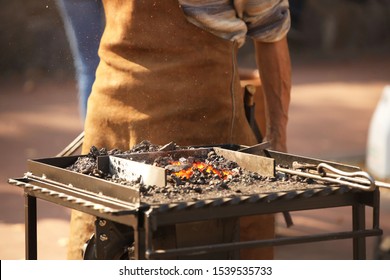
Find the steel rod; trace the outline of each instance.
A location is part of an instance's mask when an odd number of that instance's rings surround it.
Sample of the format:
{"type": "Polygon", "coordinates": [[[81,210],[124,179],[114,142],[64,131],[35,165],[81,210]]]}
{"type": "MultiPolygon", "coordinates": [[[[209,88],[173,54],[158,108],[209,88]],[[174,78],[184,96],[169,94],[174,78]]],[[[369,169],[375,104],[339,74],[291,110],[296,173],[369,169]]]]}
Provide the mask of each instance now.
{"type": "Polygon", "coordinates": [[[31,196],[25,192],[25,248],[26,260],[37,260],[37,204],[36,197],[31,196]]]}
{"type": "Polygon", "coordinates": [[[176,256],[179,255],[196,255],[213,252],[233,250],[257,247],[278,246],[324,241],[328,241],[355,238],[361,238],[380,235],[382,234],[382,230],[378,229],[372,229],[370,230],[364,230],[341,232],[321,234],[312,235],[308,236],[288,237],[277,238],[268,240],[263,240],[240,242],[236,242],[225,244],[217,244],[202,246],[162,250],[154,250],[156,251],[148,250],[146,252],[146,258],[151,259],[176,256]]]}

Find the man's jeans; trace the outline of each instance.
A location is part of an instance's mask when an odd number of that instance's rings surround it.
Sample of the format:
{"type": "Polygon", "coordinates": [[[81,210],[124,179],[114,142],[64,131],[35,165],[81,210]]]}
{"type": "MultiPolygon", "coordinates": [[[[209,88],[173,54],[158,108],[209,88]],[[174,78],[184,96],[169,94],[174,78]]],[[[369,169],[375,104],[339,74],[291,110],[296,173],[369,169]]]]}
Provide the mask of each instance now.
{"type": "Polygon", "coordinates": [[[80,113],[83,120],[85,120],[87,103],[95,77],[95,72],[99,62],[98,49],[105,23],[103,6],[100,0],[57,0],[58,7],[64,22],[65,29],[73,56],[79,93],[79,99],[80,113]]]}

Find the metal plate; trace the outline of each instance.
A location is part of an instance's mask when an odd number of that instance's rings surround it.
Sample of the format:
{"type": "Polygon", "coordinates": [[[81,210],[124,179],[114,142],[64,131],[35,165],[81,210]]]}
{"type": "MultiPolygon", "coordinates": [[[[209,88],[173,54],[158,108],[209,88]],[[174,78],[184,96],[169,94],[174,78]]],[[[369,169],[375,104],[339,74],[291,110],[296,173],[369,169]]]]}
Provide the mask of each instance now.
{"type": "Polygon", "coordinates": [[[125,159],[112,156],[108,156],[109,164],[109,168],[110,174],[116,175],[120,178],[124,179],[130,182],[140,180],[143,184],[147,185],[163,187],[166,185],[166,173],[164,168],[154,166],[125,159]]]}

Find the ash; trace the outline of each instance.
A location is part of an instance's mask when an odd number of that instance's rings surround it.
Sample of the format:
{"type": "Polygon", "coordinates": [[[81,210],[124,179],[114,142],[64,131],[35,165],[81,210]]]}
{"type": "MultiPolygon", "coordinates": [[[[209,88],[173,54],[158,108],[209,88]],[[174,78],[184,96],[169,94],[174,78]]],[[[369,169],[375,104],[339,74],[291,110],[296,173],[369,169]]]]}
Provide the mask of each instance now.
{"type": "MultiPolygon", "coordinates": [[[[107,150],[103,148],[99,149],[92,146],[87,156],[79,157],[74,164],[66,169],[76,172],[104,179],[116,183],[140,189],[141,202],[152,204],[186,201],[192,201],[225,197],[231,197],[239,195],[248,195],[280,191],[285,191],[301,189],[314,188],[316,183],[312,180],[286,174],[276,174],[276,177],[264,177],[255,172],[251,172],[242,168],[236,163],[216,154],[214,151],[210,151],[204,158],[198,157],[193,157],[181,158],[176,162],[170,157],[157,157],[152,164],[159,167],[165,168],[167,176],[167,182],[166,186],[162,187],[146,185],[140,180],[130,182],[113,175],[104,173],[97,168],[97,157],[111,155],[125,155],[134,153],[155,152],[160,151],[162,146],[155,145],[147,141],[143,141],[127,151],[122,151],[118,149],[107,150]],[[199,162],[203,163],[216,171],[216,173],[203,169],[192,168],[193,164],[199,162]],[[190,170],[190,174],[186,176],[181,176],[182,170],[190,170]],[[227,171],[227,174],[222,176],[220,171],[227,171]]],[[[181,147],[174,144],[173,149],[192,149],[192,147],[181,147]]]]}

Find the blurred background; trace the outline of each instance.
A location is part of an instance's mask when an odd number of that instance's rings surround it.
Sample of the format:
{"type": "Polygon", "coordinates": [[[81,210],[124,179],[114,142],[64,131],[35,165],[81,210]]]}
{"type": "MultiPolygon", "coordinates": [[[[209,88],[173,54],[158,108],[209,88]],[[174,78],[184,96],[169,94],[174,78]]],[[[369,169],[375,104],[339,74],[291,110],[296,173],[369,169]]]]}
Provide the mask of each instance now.
{"type": "MultiPolygon", "coordinates": [[[[390,0],[291,0],[292,28],[288,35],[291,54],[293,83],[288,134],[288,148],[290,153],[358,165],[365,169],[366,149],[370,122],[386,85],[390,84],[390,0]]],[[[1,0],[0,16],[0,188],[0,259],[24,259],[24,199],[22,190],[7,184],[8,178],[22,177],[26,169],[27,159],[53,157],[72,141],[83,129],[78,107],[77,86],[72,56],[62,20],[54,0],[1,0]]],[[[65,259],[69,225],[69,210],[40,200],[38,206],[38,258],[43,259],[65,259]]],[[[320,230],[342,230],[351,226],[349,211],[322,210],[293,213],[295,225],[287,231],[282,220],[278,224],[279,235],[307,234],[320,230]]],[[[347,240],[302,245],[286,246],[277,249],[277,259],[350,259],[352,242],[347,240]]],[[[386,235],[390,234],[390,200],[388,190],[383,190],[381,198],[381,225],[386,235]]],[[[248,42],[240,51],[239,62],[242,67],[255,68],[252,45],[248,42]]],[[[368,257],[374,258],[378,241],[373,238],[369,240],[368,257]]],[[[385,181],[389,178],[377,178],[385,181]]]]}

